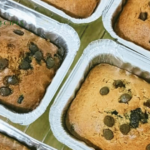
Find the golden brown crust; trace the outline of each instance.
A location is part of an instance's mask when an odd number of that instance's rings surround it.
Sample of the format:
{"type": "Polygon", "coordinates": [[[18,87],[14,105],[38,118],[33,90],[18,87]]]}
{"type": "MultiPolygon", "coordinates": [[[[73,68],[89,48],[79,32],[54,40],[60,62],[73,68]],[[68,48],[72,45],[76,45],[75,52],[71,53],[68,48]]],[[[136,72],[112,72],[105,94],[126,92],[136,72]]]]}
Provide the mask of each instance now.
{"type": "Polygon", "coordinates": [[[72,0],[42,0],[54,6],[55,7],[64,11],[71,16],[78,18],[86,18],[90,16],[92,14],[99,2],[99,0],[86,0],[86,2],[82,0],[74,0],[76,1],[72,0]]]}
{"type": "Polygon", "coordinates": [[[6,76],[10,76],[14,75],[18,77],[19,79],[19,84],[15,85],[9,85],[9,88],[13,91],[11,92],[13,93],[8,96],[4,96],[0,95],[0,103],[10,107],[11,108],[16,111],[23,112],[27,112],[32,110],[36,108],[39,104],[45,93],[45,91],[47,87],[51,82],[54,76],[56,71],[60,65],[60,60],[55,55],[58,51],[58,47],[42,38],[37,36],[34,34],[15,24],[13,26],[9,21],[5,21],[5,25],[3,19],[0,19],[3,23],[3,24],[0,28],[0,39],[1,43],[0,50],[0,58],[7,59],[9,64],[8,65],[5,69],[0,71],[0,88],[6,85],[4,81],[6,76]],[[29,49],[29,45],[32,43],[36,44],[39,49],[39,51],[41,51],[43,55],[43,59],[39,62],[36,61],[34,54],[31,56],[29,56],[31,60],[31,68],[24,70],[25,69],[20,69],[20,65],[23,59],[29,54],[31,55],[31,53],[29,49]],[[49,55],[55,62],[55,66],[49,69],[46,64],[46,59],[49,55]],[[25,33],[21,36],[13,32],[17,29],[25,33]],[[17,103],[20,96],[24,97],[21,103],[17,103]]]}
{"type": "Polygon", "coordinates": [[[0,150],[31,150],[24,145],[15,140],[4,135],[0,133],[0,150]]]}
{"type": "Polygon", "coordinates": [[[129,41],[134,42],[134,43],[139,45],[149,50],[150,50],[150,35],[148,34],[150,31],[150,8],[149,1],[147,0],[128,0],[121,13],[115,26],[115,30],[118,35],[123,38],[129,41]],[[146,20],[145,21],[140,18],[140,13],[144,13],[146,12],[147,14],[146,20]]]}
{"type": "Polygon", "coordinates": [[[107,64],[102,64],[93,68],[90,72],[88,76],[85,80],[68,110],[67,113],[66,125],[69,131],[76,137],[89,143],[89,140],[93,144],[102,149],[105,150],[115,149],[120,150],[125,150],[129,149],[134,150],[146,150],[146,146],[150,143],[150,107],[145,106],[144,103],[150,98],[150,94],[149,90],[150,88],[150,84],[141,79],[136,76],[118,68],[107,64]],[[122,134],[120,130],[120,126],[124,124],[131,124],[131,112],[141,107],[141,111],[146,113],[148,116],[147,122],[144,124],[140,122],[139,123],[138,127],[134,128],[132,126],[130,132],[126,135],[122,134]],[[111,116],[115,119],[115,124],[111,127],[107,126],[104,122],[104,118],[108,115],[111,116]],[[126,93],[130,94],[133,98],[127,103],[119,103],[121,95],[126,93]],[[104,129],[110,129],[113,133],[114,137],[110,140],[106,140],[103,133],[104,129]],[[106,95],[100,95],[100,89],[104,87],[109,87],[109,93],[106,95]],[[125,86],[120,87],[116,88],[114,85],[114,80],[121,80],[125,86]]]}

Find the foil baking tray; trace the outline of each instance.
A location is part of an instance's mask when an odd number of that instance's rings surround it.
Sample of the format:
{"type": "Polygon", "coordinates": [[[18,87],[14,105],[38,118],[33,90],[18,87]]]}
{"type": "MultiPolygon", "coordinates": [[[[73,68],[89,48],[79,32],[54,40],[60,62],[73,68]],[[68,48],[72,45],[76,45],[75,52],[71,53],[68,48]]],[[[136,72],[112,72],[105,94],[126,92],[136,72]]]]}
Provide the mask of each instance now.
{"type": "Polygon", "coordinates": [[[115,40],[122,44],[134,50],[135,51],[140,53],[150,58],[150,51],[145,49],[144,48],[140,46],[135,44],[135,43],[128,41],[118,36],[115,32],[113,28],[114,25],[119,14],[122,10],[127,0],[108,0],[108,1],[104,10],[102,16],[103,23],[105,28],[113,38],[117,39],[115,40]]]}
{"type": "MultiPolygon", "coordinates": [[[[67,14],[61,10],[47,3],[40,0],[31,0],[32,3],[33,1],[33,5],[35,4],[39,4],[37,5],[41,6],[49,10],[54,14],[56,14],[74,23],[79,24],[83,24],[92,22],[96,20],[102,15],[102,11],[103,11],[107,2],[107,0],[100,0],[100,2],[95,10],[92,15],[87,18],[79,19],[72,17],[67,14]]],[[[35,8],[37,9],[38,6],[35,8]]]]}
{"type": "Polygon", "coordinates": [[[49,146],[34,139],[20,131],[16,129],[8,124],[1,120],[0,121],[0,133],[2,133],[8,136],[13,138],[14,139],[20,141],[18,142],[23,142],[25,144],[30,148],[35,148],[37,150],[56,150],[56,149],[49,146]]]}
{"type": "Polygon", "coordinates": [[[53,43],[57,45],[65,50],[65,56],[64,60],[62,64],[58,70],[50,85],[48,87],[45,94],[38,107],[32,111],[28,113],[17,113],[12,111],[8,109],[2,105],[0,105],[0,115],[6,117],[12,121],[12,122],[17,123],[24,125],[28,125],[34,121],[40,116],[44,113],[47,107],[55,94],[64,78],[68,71],[80,46],[80,41],[78,36],[76,32],[69,26],[65,24],[58,23],[58,22],[43,15],[25,7],[17,3],[10,0],[0,0],[0,15],[8,20],[10,20],[14,22],[19,22],[21,21],[26,29],[31,31],[40,36],[50,40],[53,43]]]}
{"type": "Polygon", "coordinates": [[[71,102],[75,97],[77,92],[80,88],[87,75],[91,68],[93,68],[95,65],[103,63],[107,63],[118,67],[130,72],[143,78],[148,81],[150,81],[150,59],[123,46],[111,40],[99,40],[92,42],[84,51],[78,62],[74,68],[70,75],[61,89],[55,100],[52,107],[51,107],[49,115],[49,119],[52,131],[54,135],[58,140],[66,145],[72,149],[77,150],[92,150],[95,148],[90,147],[83,142],[79,140],[78,140],[71,135],[69,133],[65,127],[64,123],[65,115],[67,109],[71,102]]]}

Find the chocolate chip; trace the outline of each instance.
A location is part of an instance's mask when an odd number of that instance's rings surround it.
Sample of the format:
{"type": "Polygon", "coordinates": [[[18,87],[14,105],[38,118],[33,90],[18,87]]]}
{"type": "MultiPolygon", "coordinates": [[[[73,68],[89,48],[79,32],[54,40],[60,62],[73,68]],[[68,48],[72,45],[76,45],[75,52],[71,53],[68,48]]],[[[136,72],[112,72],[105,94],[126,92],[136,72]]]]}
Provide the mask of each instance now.
{"type": "Polygon", "coordinates": [[[55,62],[53,58],[49,57],[47,57],[46,62],[47,68],[51,69],[55,64],[55,62]]]}
{"type": "Polygon", "coordinates": [[[38,46],[32,42],[31,42],[29,46],[29,51],[30,49],[31,53],[35,54],[35,52],[39,50],[38,46]]]}
{"type": "Polygon", "coordinates": [[[128,124],[123,124],[120,126],[120,130],[122,134],[127,135],[130,131],[130,125],[128,124]]]}
{"type": "Polygon", "coordinates": [[[61,63],[63,60],[63,59],[60,55],[56,54],[53,56],[56,57],[60,60],[61,63]]]}
{"type": "Polygon", "coordinates": [[[0,70],[4,70],[7,66],[8,68],[8,60],[6,59],[0,58],[0,70]]]}
{"type": "Polygon", "coordinates": [[[139,113],[139,109],[134,109],[136,110],[131,111],[130,118],[130,124],[133,128],[137,128],[139,125],[140,117],[139,113]]]}
{"type": "Polygon", "coordinates": [[[113,115],[118,115],[118,112],[116,110],[111,113],[112,115],[115,114],[113,115]]]}
{"type": "Polygon", "coordinates": [[[103,132],[103,136],[104,136],[106,140],[112,140],[114,136],[112,131],[109,129],[104,129],[103,132]]]}
{"type": "Polygon", "coordinates": [[[147,121],[148,117],[148,114],[145,112],[144,114],[141,110],[139,114],[140,115],[140,119],[141,123],[145,124],[145,123],[149,122],[147,121]]]}
{"type": "Polygon", "coordinates": [[[145,102],[144,101],[144,106],[145,106],[150,108],[150,99],[148,100],[145,102]]]}
{"type": "Polygon", "coordinates": [[[150,150],[150,144],[148,144],[146,148],[146,150],[150,150]]]}
{"type": "Polygon", "coordinates": [[[19,83],[19,78],[18,80],[17,76],[13,75],[14,76],[9,76],[5,77],[4,82],[8,85],[15,85],[19,83]]]}
{"type": "Polygon", "coordinates": [[[144,21],[146,20],[148,15],[147,12],[141,12],[139,16],[139,20],[140,19],[144,21]]]}
{"type": "Polygon", "coordinates": [[[41,61],[43,59],[43,55],[41,51],[37,51],[34,55],[34,56],[37,61],[41,61]]]}
{"type": "Polygon", "coordinates": [[[58,54],[62,57],[64,56],[64,52],[65,53],[63,48],[59,48],[58,50],[58,54]]]}
{"type": "Polygon", "coordinates": [[[147,123],[147,119],[141,119],[141,123],[143,124],[147,123]]]}
{"type": "Polygon", "coordinates": [[[24,98],[24,96],[22,95],[19,97],[17,102],[20,104],[21,104],[24,98]]]}
{"type": "Polygon", "coordinates": [[[115,121],[113,117],[109,116],[105,116],[104,120],[104,124],[108,126],[108,127],[112,127],[115,123],[115,121]]]}
{"type": "Polygon", "coordinates": [[[8,87],[1,87],[0,90],[0,95],[3,96],[9,96],[11,93],[11,89],[8,87]]]}
{"type": "Polygon", "coordinates": [[[20,65],[19,66],[20,69],[27,70],[31,68],[31,66],[29,62],[25,60],[22,60],[20,65]]]}
{"type": "Polygon", "coordinates": [[[24,32],[20,30],[17,29],[13,31],[14,33],[21,36],[24,35],[24,32]]]}
{"type": "Polygon", "coordinates": [[[140,108],[138,108],[136,109],[131,111],[130,118],[130,124],[133,128],[137,128],[139,126],[139,122],[143,123],[147,123],[148,115],[145,111],[145,113],[142,112],[140,108]]]}
{"type": "Polygon", "coordinates": [[[104,87],[100,89],[100,94],[103,95],[107,95],[109,92],[109,88],[108,87],[104,87]]]}
{"type": "Polygon", "coordinates": [[[132,96],[126,93],[122,95],[121,94],[120,101],[118,102],[123,103],[128,103],[132,98],[132,96]]]}
{"type": "Polygon", "coordinates": [[[125,87],[124,83],[122,82],[124,81],[119,80],[115,80],[113,84],[115,87],[116,88],[121,87],[125,87]]]}
{"type": "Polygon", "coordinates": [[[29,63],[33,62],[32,61],[32,58],[33,54],[29,52],[27,52],[24,58],[24,60],[28,62],[29,63]]]}

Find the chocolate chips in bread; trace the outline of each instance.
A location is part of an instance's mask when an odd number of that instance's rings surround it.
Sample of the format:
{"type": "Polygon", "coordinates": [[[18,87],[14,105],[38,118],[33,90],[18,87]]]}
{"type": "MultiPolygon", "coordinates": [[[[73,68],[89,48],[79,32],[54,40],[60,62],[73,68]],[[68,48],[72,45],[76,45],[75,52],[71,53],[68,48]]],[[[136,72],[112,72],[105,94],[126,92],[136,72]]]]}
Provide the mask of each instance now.
{"type": "Polygon", "coordinates": [[[130,41],[146,49],[150,50],[150,35],[148,34],[146,34],[150,32],[150,11],[150,4],[149,0],[127,0],[125,6],[124,4],[123,9],[118,18],[115,24],[115,28],[114,29],[117,34],[122,38],[128,41],[130,41]]]}
{"type": "Polygon", "coordinates": [[[130,73],[126,71],[111,65],[107,64],[101,64],[94,67],[89,73],[84,82],[81,86],[67,111],[65,120],[66,126],[69,132],[75,137],[83,141],[89,145],[93,145],[103,150],[142,150],[149,150],[150,146],[150,94],[149,90],[150,88],[150,84],[137,76],[130,73]]]}
{"type": "Polygon", "coordinates": [[[37,107],[42,99],[46,91],[46,89],[51,82],[62,62],[64,53],[60,53],[61,49],[47,40],[42,38],[27,30],[15,24],[11,24],[10,22],[5,20],[1,18],[1,22],[5,22],[0,28],[0,39],[1,43],[0,50],[0,103],[7,107],[15,111],[20,112],[27,112],[31,111],[37,107]]]}

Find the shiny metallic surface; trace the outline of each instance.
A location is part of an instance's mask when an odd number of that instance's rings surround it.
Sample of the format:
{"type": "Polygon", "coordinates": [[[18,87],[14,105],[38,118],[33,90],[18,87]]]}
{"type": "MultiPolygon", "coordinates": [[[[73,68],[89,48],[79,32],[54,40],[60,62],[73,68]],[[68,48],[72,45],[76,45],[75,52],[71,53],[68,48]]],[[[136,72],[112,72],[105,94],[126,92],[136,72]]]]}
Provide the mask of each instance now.
{"type": "Polygon", "coordinates": [[[58,70],[56,74],[51,83],[47,89],[45,95],[41,101],[38,107],[32,111],[28,113],[20,114],[15,112],[8,109],[4,106],[0,104],[0,114],[15,123],[18,123],[24,125],[29,125],[43,114],[59,87],[64,78],[68,71],[80,46],[80,41],[78,36],[76,32],[69,26],[65,24],[58,23],[58,22],[43,15],[25,7],[17,3],[10,0],[0,0],[0,16],[1,16],[13,22],[19,22],[21,26],[22,26],[28,30],[48,40],[62,48],[65,52],[65,57],[63,62],[61,66],[58,70]]]}
{"type": "Polygon", "coordinates": [[[16,129],[8,124],[1,120],[0,121],[0,133],[3,133],[11,137],[16,140],[17,140],[26,144],[27,146],[36,148],[38,150],[56,150],[56,149],[49,146],[34,139],[23,133],[17,129],[16,129]]]}
{"type": "Polygon", "coordinates": [[[51,128],[55,137],[60,141],[72,149],[77,150],[94,150],[83,142],[78,140],[71,135],[69,133],[66,129],[64,125],[64,117],[67,109],[71,102],[75,97],[77,92],[80,88],[86,77],[88,73],[94,66],[99,64],[102,63],[107,63],[123,69],[141,77],[150,82],[150,70],[149,72],[150,64],[150,60],[144,56],[115,42],[111,40],[97,40],[88,45],[88,46],[84,51],[84,52],[65,83],[57,96],[53,105],[50,110],[49,117],[51,128]]]}
{"type": "Polygon", "coordinates": [[[105,8],[103,12],[102,17],[103,23],[105,28],[109,33],[112,37],[116,39],[116,41],[130,48],[139,53],[141,53],[141,54],[146,56],[146,57],[150,58],[150,51],[147,50],[140,46],[135,44],[135,43],[128,41],[118,36],[115,32],[113,28],[113,27],[116,22],[116,20],[119,14],[123,8],[125,4],[126,0],[108,0],[105,8]]]}
{"type": "Polygon", "coordinates": [[[34,6],[34,3],[39,5],[51,11],[51,12],[56,14],[74,23],[79,24],[83,24],[92,22],[96,20],[101,16],[107,2],[107,0],[100,0],[100,1],[97,7],[93,13],[92,15],[87,18],[80,19],[72,17],[67,14],[61,10],[57,9],[57,8],[52,6],[52,5],[47,4],[47,3],[40,0],[31,0],[33,3],[34,6]]]}

